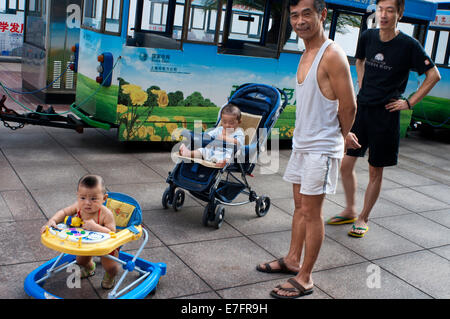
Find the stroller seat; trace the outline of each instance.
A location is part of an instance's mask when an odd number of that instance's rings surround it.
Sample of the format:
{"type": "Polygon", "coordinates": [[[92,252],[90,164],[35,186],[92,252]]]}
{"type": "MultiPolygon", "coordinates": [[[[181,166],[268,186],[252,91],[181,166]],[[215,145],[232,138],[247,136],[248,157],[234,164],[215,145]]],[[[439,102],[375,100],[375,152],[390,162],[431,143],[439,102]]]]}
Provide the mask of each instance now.
{"type": "MultiPolygon", "coordinates": [[[[251,114],[246,112],[241,112],[241,122],[239,126],[244,131],[245,137],[245,144],[242,146],[244,147],[255,143],[258,128],[261,121],[262,116],[260,115],[251,114]]],[[[176,153],[172,155],[184,161],[190,161],[207,167],[214,168],[222,168],[216,163],[199,158],[194,158],[178,155],[180,154],[176,153]]],[[[221,125],[221,121],[220,121],[218,125],[221,125]]],[[[245,147],[244,150],[245,153],[245,147]]]]}

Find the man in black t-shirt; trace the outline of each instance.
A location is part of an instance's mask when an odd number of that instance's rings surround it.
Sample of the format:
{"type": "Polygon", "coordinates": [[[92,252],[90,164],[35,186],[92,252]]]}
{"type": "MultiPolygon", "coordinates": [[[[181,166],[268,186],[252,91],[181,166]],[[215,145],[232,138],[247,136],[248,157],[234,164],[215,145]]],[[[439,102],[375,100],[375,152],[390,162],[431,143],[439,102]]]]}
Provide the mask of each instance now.
{"type": "Polygon", "coordinates": [[[346,197],[347,207],[341,214],[329,219],[327,223],[333,225],[355,222],[348,234],[354,237],[363,237],[368,230],[368,221],[369,215],[380,193],[382,180],[383,167],[397,165],[400,134],[400,110],[410,109],[416,104],[422,100],[440,79],[440,75],[432,60],[428,56],[418,41],[397,29],[397,23],[401,19],[404,9],[404,0],[377,0],[376,18],[379,24],[379,29],[370,29],[362,33],[358,43],[356,55],[356,66],[360,90],[357,97],[358,107],[356,118],[351,133],[348,134],[346,142],[348,149],[341,166],[341,175],[346,197]],[[355,208],[356,178],[354,167],[358,157],[362,157],[369,148],[369,181],[365,194],[363,209],[358,217],[355,208]],[[410,69],[420,74],[426,73],[426,78],[417,91],[408,99],[401,99],[407,84],[410,69]]]}

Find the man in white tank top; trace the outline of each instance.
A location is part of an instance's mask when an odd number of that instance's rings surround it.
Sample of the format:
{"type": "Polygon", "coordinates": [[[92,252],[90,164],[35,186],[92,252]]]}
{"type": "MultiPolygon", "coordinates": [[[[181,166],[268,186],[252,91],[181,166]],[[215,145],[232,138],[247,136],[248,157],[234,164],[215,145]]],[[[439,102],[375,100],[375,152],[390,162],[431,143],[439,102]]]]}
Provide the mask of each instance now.
{"type": "Polygon", "coordinates": [[[322,206],[325,195],[335,192],[339,171],[340,162],[344,154],[344,141],[353,124],[356,111],[356,103],[347,56],[340,47],[325,36],[323,23],[327,15],[324,0],[290,0],[290,22],[297,35],[304,40],[305,49],[298,66],[296,81],[296,119],[293,140],[293,150],[284,176],[285,180],[292,183],[295,206],[290,247],[288,254],[283,258],[257,266],[257,270],[264,272],[279,272],[297,274],[294,278],[289,279],[287,283],[277,286],[270,294],[277,298],[296,298],[313,292],[312,271],[324,238],[324,224],[322,214],[322,206]],[[303,264],[299,265],[302,252],[304,253],[303,264]]]}

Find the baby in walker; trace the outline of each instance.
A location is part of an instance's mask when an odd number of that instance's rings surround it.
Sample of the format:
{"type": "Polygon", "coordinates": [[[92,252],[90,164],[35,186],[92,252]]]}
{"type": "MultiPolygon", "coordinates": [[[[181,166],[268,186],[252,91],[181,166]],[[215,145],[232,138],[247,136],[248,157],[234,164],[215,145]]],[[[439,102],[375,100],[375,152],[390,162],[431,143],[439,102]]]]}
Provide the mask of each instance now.
{"type": "MultiPolygon", "coordinates": [[[[114,215],[107,207],[103,205],[107,198],[104,182],[102,177],[97,175],[85,175],[80,180],[78,184],[77,195],[77,201],[73,204],[65,208],[58,211],[41,229],[41,233],[45,232],[47,227],[57,227],[57,224],[64,222],[65,218],[69,216],[80,218],[83,222],[81,227],[87,230],[106,233],[117,231],[114,215]]],[[[106,257],[102,257],[101,262],[105,272],[101,285],[105,289],[111,289],[115,283],[115,277],[119,269],[117,262],[106,257]]],[[[95,274],[96,265],[91,256],[76,256],[77,263],[81,268],[81,278],[87,278],[95,274]]],[[[110,255],[118,257],[119,252],[116,248],[110,255]]]]}
{"type": "MultiPolygon", "coordinates": [[[[236,105],[228,104],[222,108],[220,115],[222,124],[211,130],[206,132],[208,135],[217,140],[222,140],[229,144],[244,145],[245,139],[244,131],[239,126],[241,122],[241,111],[236,105]]],[[[215,163],[219,167],[224,167],[226,162],[233,156],[233,149],[228,147],[213,145],[212,146],[208,145],[206,147],[193,150],[189,150],[183,143],[179,150],[179,154],[184,157],[199,158],[215,163]]]]}

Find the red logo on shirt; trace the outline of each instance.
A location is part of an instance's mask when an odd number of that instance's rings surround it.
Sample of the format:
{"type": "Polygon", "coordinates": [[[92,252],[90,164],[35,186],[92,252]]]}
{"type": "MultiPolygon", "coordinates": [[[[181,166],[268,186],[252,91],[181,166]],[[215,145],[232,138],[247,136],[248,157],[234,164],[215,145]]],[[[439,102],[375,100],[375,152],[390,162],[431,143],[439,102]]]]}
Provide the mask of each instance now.
{"type": "Polygon", "coordinates": [[[424,62],[426,66],[427,64],[427,66],[430,65],[430,62],[427,58],[424,62]]]}

